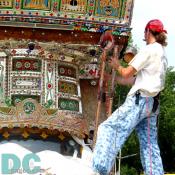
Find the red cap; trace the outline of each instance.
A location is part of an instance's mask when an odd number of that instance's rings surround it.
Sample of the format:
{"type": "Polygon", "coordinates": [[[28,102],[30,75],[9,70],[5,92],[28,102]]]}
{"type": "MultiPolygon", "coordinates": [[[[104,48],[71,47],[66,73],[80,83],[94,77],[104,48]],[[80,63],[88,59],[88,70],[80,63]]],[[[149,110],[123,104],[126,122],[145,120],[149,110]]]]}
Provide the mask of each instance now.
{"type": "Polygon", "coordinates": [[[165,31],[164,28],[163,23],[159,20],[157,19],[153,19],[155,20],[150,20],[147,24],[145,28],[145,30],[150,29],[148,30],[159,32],[159,33],[163,32],[167,33],[166,29],[165,31]]]}

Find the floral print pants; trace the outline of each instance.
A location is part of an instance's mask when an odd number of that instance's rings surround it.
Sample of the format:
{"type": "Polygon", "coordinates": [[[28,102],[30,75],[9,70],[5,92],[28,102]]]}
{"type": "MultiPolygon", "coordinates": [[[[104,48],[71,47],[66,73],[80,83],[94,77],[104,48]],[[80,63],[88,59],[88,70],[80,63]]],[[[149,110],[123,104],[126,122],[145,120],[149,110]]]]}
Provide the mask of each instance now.
{"type": "Polygon", "coordinates": [[[132,132],[135,129],[139,139],[140,147],[140,151],[141,161],[144,171],[145,175],[162,175],[164,174],[163,170],[162,161],[160,156],[160,152],[159,147],[157,141],[157,127],[156,125],[157,121],[157,117],[159,109],[154,113],[152,113],[153,99],[152,97],[142,97],[140,96],[139,100],[139,104],[135,104],[136,96],[128,96],[125,101],[124,104],[115,111],[113,113],[108,119],[99,125],[97,135],[97,139],[93,155],[93,170],[101,175],[108,175],[112,168],[114,164],[115,158],[117,154],[126,140],[132,132]]]}

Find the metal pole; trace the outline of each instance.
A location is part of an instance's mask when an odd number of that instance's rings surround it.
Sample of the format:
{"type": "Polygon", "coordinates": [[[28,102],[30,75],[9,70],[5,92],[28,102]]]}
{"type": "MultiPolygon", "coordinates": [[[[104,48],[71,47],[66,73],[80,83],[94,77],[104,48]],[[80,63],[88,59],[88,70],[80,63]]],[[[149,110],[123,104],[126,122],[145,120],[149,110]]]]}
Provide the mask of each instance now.
{"type": "Polygon", "coordinates": [[[118,161],[119,159],[118,166],[118,175],[120,175],[121,169],[121,148],[119,152],[119,156],[118,161]]]}

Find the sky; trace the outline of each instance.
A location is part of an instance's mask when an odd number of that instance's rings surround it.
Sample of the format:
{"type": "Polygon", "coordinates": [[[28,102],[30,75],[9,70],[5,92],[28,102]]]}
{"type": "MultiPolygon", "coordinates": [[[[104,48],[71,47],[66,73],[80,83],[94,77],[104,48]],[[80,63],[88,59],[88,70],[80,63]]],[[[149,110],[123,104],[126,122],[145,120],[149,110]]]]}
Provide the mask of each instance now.
{"type": "Polygon", "coordinates": [[[137,46],[137,47],[141,48],[146,45],[145,44],[144,40],[143,42],[144,34],[144,29],[148,21],[154,19],[158,19],[162,21],[164,25],[165,31],[166,29],[168,33],[167,36],[168,40],[168,45],[166,48],[166,53],[168,61],[168,66],[172,66],[175,67],[175,12],[173,0],[135,0],[134,4],[133,13],[131,24],[133,41],[137,46]]]}

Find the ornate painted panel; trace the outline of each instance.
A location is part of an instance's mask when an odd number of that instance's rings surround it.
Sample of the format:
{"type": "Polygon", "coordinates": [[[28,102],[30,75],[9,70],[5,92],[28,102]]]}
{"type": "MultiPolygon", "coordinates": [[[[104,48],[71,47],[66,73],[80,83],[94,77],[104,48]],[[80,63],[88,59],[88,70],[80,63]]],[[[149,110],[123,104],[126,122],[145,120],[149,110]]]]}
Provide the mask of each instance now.
{"type": "Polygon", "coordinates": [[[43,81],[45,88],[45,100],[44,100],[46,104],[47,108],[49,106],[53,108],[57,107],[56,106],[56,102],[55,104],[57,98],[56,97],[56,90],[55,92],[56,86],[56,62],[54,61],[45,60],[45,70],[44,72],[45,76],[43,80],[43,81]]]}
{"type": "Polygon", "coordinates": [[[75,68],[73,67],[66,66],[62,65],[58,65],[58,74],[59,76],[63,76],[72,78],[76,79],[77,77],[77,73],[75,68]]]}
{"type": "Polygon", "coordinates": [[[5,26],[3,25],[17,26],[17,25],[22,27],[25,26],[35,28],[39,27],[42,28],[56,28],[60,29],[88,31],[98,32],[102,32],[106,29],[112,29],[120,32],[123,30],[117,30],[124,27],[125,31],[131,31],[129,27],[132,15],[133,3],[134,0],[117,0],[113,1],[109,0],[51,0],[0,0],[0,25],[5,26]]]}
{"type": "MultiPolygon", "coordinates": [[[[1,104],[4,103],[3,107],[17,106],[20,103],[26,100],[27,101],[30,99],[35,100],[36,102],[41,104],[44,108],[62,111],[68,111],[72,114],[76,114],[78,115],[82,114],[82,110],[81,95],[79,81],[79,74],[78,65],[68,62],[57,60],[49,53],[42,50],[34,50],[30,52],[26,49],[12,49],[6,59],[6,55],[2,56],[2,58],[0,54],[0,86],[1,104]]],[[[26,110],[30,109],[31,105],[26,105],[26,110]]]]}
{"type": "Polygon", "coordinates": [[[12,63],[12,71],[30,71],[37,72],[41,72],[41,67],[42,65],[41,60],[30,58],[13,58],[12,63]]]}
{"type": "Polygon", "coordinates": [[[8,91],[6,99],[11,99],[11,104],[14,105],[28,98],[31,98],[35,100],[40,103],[43,103],[42,93],[43,91],[43,80],[42,76],[43,72],[43,62],[40,56],[39,58],[37,53],[30,54],[27,49],[12,49],[10,58],[8,60],[8,73],[7,73],[9,81],[8,84],[8,91]]]}
{"type": "Polygon", "coordinates": [[[17,104],[17,103],[21,102],[26,99],[30,98],[36,100],[39,104],[40,102],[40,96],[34,95],[13,95],[11,96],[12,100],[12,103],[15,107],[17,104]]]}
{"type": "Polygon", "coordinates": [[[79,78],[78,66],[74,64],[63,62],[58,62],[58,67],[57,72],[58,70],[57,79],[57,95],[58,93],[57,103],[58,109],[72,111],[80,113],[82,113],[81,95],[80,91],[79,78]]]}
{"type": "Polygon", "coordinates": [[[45,108],[50,109],[56,109],[70,111],[82,114],[80,85],[79,84],[79,74],[78,65],[73,64],[73,63],[56,60],[51,54],[42,50],[34,50],[29,52],[27,49],[12,49],[8,62],[7,66],[8,66],[7,72],[3,71],[6,69],[6,63],[4,58],[2,66],[0,61],[0,65],[2,76],[7,75],[9,80],[7,84],[7,89],[4,84],[2,90],[7,90],[6,101],[8,101],[8,105],[12,105],[15,106],[19,103],[30,98],[42,104],[45,108]]]}
{"type": "MultiPolygon", "coordinates": [[[[9,128],[10,128],[11,131],[13,127],[22,129],[27,128],[34,129],[33,135],[38,129],[36,128],[39,128],[39,130],[48,129],[50,133],[54,132],[55,131],[59,131],[61,132],[65,131],[73,135],[77,135],[79,137],[84,138],[87,133],[88,135],[87,125],[86,121],[82,116],[82,115],[77,113],[78,109],[78,104],[76,101],[72,101],[72,103],[68,103],[65,101],[67,106],[66,109],[68,109],[77,110],[76,112],[75,110],[73,115],[72,111],[64,110],[54,110],[48,109],[43,106],[36,101],[36,100],[29,98],[27,98],[22,101],[18,103],[17,103],[15,107],[11,106],[12,107],[4,107],[0,106],[0,119],[1,123],[0,125],[0,129],[9,128]]],[[[5,135],[11,134],[7,132],[7,134],[5,135]]],[[[63,107],[65,109],[64,104],[63,107]]],[[[63,102],[63,99],[62,101],[59,102],[63,102]]],[[[8,138],[8,136],[7,137],[4,138],[8,138]]]]}
{"type": "Polygon", "coordinates": [[[12,8],[13,4],[14,1],[12,0],[0,0],[0,8],[12,8]]]}
{"type": "Polygon", "coordinates": [[[5,97],[7,93],[7,77],[6,70],[7,72],[6,63],[6,54],[4,53],[0,53],[0,104],[4,103],[5,97]]]}
{"type": "Polygon", "coordinates": [[[123,0],[97,0],[96,11],[97,15],[108,16],[118,17],[120,15],[120,11],[125,2],[125,0],[121,1],[123,0]]]}
{"type": "Polygon", "coordinates": [[[99,66],[96,64],[83,64],[85,65],[80,65],[79,72],[80,73],[79,77],[83,79],[92,79],[99,78],[99,66]]]}
{"type": "Polygon", "coordinates": [[[59,98],[58,101],[58,108],[62,110],[67,110],[79,112],[79,101],[73,99],[59,98]]]}
{"type": "Polygon", "coordinates": [[[24,77],[26,76],[20,77],[14,77],[16,76],[12,77],[12,89],[30,89],[32,88],[34,90],[41,90],[41,78],[39,77],[24,77]]]}
{"type": "Polygon", "coordinates": [[[62,81],[58,81],[58,92],[69,94],[74,95],[78,95],[78,88],[76,84],[71,82],[62,81]]]}
{"type": "Polygon", "coordinates": [[[40,10],[50,10],[51,6],[51,0],[22,0],[22,9],[25,9],[30,10],[28,9],[35,10],[33,9],[40,10]]]}
{"type": "Polygon", "coordinates": [[[60,6],[61,11],[71,12],[80,13],[86,13],[87,0],[62,0],[61,3],[61,8],[60,6]]]}

